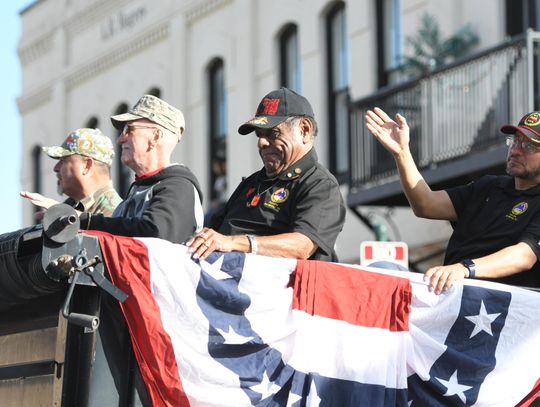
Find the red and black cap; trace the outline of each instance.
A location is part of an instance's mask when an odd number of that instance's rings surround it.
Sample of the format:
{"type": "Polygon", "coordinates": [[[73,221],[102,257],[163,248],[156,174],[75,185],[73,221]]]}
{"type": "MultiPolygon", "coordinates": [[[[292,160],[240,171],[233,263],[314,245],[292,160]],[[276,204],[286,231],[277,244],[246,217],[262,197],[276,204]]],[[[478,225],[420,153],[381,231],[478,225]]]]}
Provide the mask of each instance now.
{"type": "Polygon", "coordinates": [[[314,118],[313,110],[310,104],[306,98],[291,90],[285,87],[269,92],[261,101],[257,109],[255,116],[239,127],[238,132],[243,135],[249,134],[257,129],[270,129],[278,125],[290,117],[295,116],[305,116],[314,118]]]}
{"type": "Polygon", "coordinates": [[[536,111],[527,114],[520,120],[517,126],[509,125],[509,124],[501,126],[501,131],[506,134],[515,134],[516,132],[522,134],[528,138],[532,142],[540,144],[540,111],[536,111]]]}

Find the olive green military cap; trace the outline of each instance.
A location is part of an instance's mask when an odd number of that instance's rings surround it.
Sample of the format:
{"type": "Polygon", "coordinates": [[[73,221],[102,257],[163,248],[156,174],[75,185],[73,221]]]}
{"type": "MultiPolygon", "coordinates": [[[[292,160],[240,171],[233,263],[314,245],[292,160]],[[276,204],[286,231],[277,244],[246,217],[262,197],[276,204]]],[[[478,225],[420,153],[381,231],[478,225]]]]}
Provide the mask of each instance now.
{"type": "Polygon", "coordinates": [[[180,138],[185,129],[185,121],[183,113],[178,109],[172,106],[158,97],[151,95],[144,95],[139,100],[127,113],[116,115],[111,117],[111,122],[115,128],[121,130],[127,122],[143,118],[151,121],[169,130],[175,134],[180,138]]]}

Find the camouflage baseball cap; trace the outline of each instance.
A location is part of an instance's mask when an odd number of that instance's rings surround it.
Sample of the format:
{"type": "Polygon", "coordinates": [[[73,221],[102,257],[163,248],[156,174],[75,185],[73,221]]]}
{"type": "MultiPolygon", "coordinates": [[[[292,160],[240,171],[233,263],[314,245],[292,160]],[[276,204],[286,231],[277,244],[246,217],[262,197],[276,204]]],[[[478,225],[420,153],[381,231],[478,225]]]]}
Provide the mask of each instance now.
{"type": "Polygon", "coordinates": [[[183,114],[180,110],[172,106],[158,97],[151,95],[143,95],[136,105],[126,113],[113,116],[111,118],[112,123],[115,128],[121,130],[127,121],[128,122],[143,118],[147,119],[162,126],[175,134],[180,138],[185,129],[185,122],[183,114]]]}
{"type": "Polygon", "coordinates": [[[99,129],[81,128],[69,134],[61,146],[42,147],[42,149],[49,157],[57,159],[76,154],[83,156],[89,157],[111,166],[114,153],[114,148],[111,139],[104,135],[99,129]]]}

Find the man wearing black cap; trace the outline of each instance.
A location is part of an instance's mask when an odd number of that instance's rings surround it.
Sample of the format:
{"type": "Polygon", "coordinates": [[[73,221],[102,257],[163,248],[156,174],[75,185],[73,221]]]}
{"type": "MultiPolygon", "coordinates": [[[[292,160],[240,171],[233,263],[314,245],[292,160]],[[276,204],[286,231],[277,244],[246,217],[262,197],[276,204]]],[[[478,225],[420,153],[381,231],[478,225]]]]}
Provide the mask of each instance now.
{"type": "Polygon", "coordinates": [[[379,107],[366,113],[366,127],[394,157],[405,194],[415,214],[424,218],[448,220],[453,223],[454,230],[447,247],[444,265],[428,269],[424,277],[430,280],[430,288],[438,294],[449,289],[455,280],[466,278],[491,279],[500,282],[528,287],[540,287],[540,266],[538,262],[540,255],[540,112],[532,112],[523,117],[517,126],[505,125],[500,130],[508,135],[506,140],[509,147],[506,168],[507,176],[485,176],[468,185],[437,191],[431,190],[416,167],[409,148],[409,128],[404,117],[397,113],[395,122],[379,107]]]}
{"type": "Polygon", "coordinates": [[[344,224],[345,209],[338,182],[318,161],[313,145],[317,129],[312,108],[307,99],[291,90],[283,87],[266,95],[259,104],[256,115],[238,129],[239,133],[245,135],[254,131],[258,139],[258,149],[265,167],[242,181],[233,193],[222,211],[214,216],[210,223],[211,228],[205,228],[187,243],[195,257],[205,258],[214,251],[240,251],[269,256],[336,261],[337,257],[334,248],[335,241],[344,224]]]}

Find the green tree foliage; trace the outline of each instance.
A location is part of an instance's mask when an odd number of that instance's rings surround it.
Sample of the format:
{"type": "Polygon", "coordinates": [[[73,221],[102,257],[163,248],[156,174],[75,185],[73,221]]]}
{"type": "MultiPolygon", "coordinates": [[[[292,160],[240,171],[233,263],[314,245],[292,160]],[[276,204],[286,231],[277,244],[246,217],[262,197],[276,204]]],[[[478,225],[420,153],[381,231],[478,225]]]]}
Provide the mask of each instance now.
{"type": "Polygon", "coordinates": [[[455,60],[466,55],[472,48],[478,44],[479,40],[478,36],[469,25],[462,27],[453,35],[443,40],[437,20],[432,16],[426,13],[422,17],[420,26],[416,34],[406,38],[407,43],[413,51],[413,55],[404,57],[401,69],[403,72],[411,76],[421,76],[442,67],[455,60]]]}

